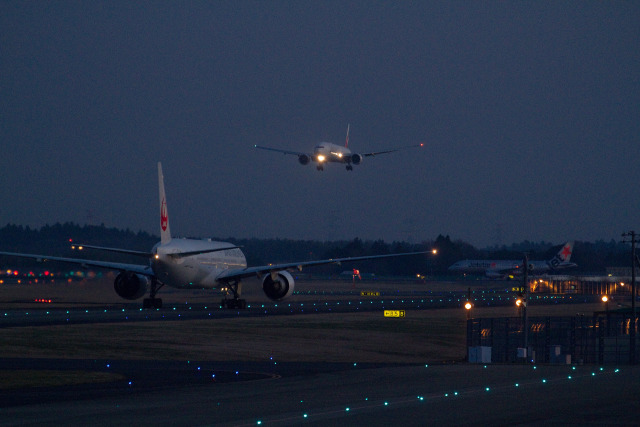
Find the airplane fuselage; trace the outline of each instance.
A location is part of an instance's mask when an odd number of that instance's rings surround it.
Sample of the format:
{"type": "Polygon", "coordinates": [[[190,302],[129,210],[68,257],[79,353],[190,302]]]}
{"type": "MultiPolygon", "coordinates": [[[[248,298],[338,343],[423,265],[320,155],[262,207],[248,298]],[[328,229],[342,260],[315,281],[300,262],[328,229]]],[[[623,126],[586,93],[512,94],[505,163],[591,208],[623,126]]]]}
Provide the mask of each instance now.
{"type": "MultiPolygon", "coordinates": [[[[506,277],[521,274],[524,266],[523,260],[461,260],[449,267],[449,270],[467,273],[484,273],[489,277],[506,277]]],[[[527,261],[527,268],[530,273],[538,274],[552,270],[576,267],[576,264],[570,262],[573,248],[573,242],[566,242],[554,257],[546,261],[527,261]]]]}
{"type": "Polygon", "coordinates": [[[465,260],[457,262],[450,267],[449,270],[456,271],[460,271],[470,273],[484,273],[485,271],[517,268],[520,263],[519,261],[497,260],[465,260]]]}
{"type": "Polygon", "coordinates": [[[180,257],[179,253],[234,247],[228,243],[207,240],[181,239],[173,239],[164,245],[159,243],[151,250],[157,255],[151,262],[151,267],[159,281],[174,288],[201,288],[213,289],[218,287],[217,277],[224,271],[229,269],[246,268],[246,258],[240,249],[235,248],[180,257]]]}
{"type": "Polygon", "coordinates": [[[352,163],[352,152],[347,147],[328,142],[324,142],[315,146],[313,158],[315,162],[320,163],[330,162],[347,163],[352,163]]]}
{"type": "MultiPolygon", "coordinates": [[[[448,270],[463,272],[463,273],[480,274],[484,273],[487,277],[496,278],[505,277],[522,274],[523,268],[522,261],[514,260],[464,260],[456,262],[448,270]]],[[[528,261],[528,272],[532,274],[539,274],[547,272],[551,270],[567,268],[576,266],[576,264],[568,262],[563,262],[553,265],[548,261],[528,261]]]]}

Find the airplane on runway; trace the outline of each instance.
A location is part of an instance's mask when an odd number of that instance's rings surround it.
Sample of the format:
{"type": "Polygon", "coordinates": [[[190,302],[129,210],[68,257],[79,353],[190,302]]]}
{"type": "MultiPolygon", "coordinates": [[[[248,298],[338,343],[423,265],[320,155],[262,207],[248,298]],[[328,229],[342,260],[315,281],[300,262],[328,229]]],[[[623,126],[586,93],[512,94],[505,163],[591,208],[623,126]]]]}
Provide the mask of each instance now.
{"type": "Polygon", "coordinates": [[[246,308],[246,301],[240,298],[242,285],[241,280],[250,277],[258,277],[262,282],[263,290],[268,298],[278,301],[290,296],[294,290],[294,280],[289,271],[300,270],[304,267],[389,257],[423,254],[427,252],[416,252],[286,263],[252,267],[247,266],[246,259],[240,248],[230,243],[203,240],[171,238],[162,167],[159,161],[158,168],[161,240],[148,252],[136,251],[87,245],[73,245],[81,249],[87,248],[133,255],[149,260],[149,265],[119,263],[86,259],[6,252],[0,252],[0,255],[31,258],[41,261],[57,261],[121,271],[114,280],[114,291],[121,297],[128,300],[135,300],[145,296],[149,291],[149,298],[144,298],[143,308],[162,308],[162,300],[156,297],[157,291],[165,285],[176,288],[197,289],[220,289],[226,292],[221,305],[228,308],[246,308]]]}
{"type": "Polygon", "coordinates": [[[375,152],[363,153],[354,153],[348,148],[349,138],[349,130],[350,126],[348,126],[346,140],[344,146],[328,142],[322,142],[314,147],[313,153],[306,153],[279,149],[256,145],[254,147],[260,149],[278,152],[285,154],[297,155],[300,164],[306,165],[311,161],[316,163],[317,170],[324,171],[324,165],[330,162],[341,163],[345,164],[348,171],[354,170],[352,165],[359,165],[362,161],[364,157],[374,156],[393,152],[409,148],[422,147],[423,143],[375,152]]]}
{"type": "MultiPolygon", "coordinates": [[[[460,260],[448,268],[452,271],[458,271],[466,273],[484,273],[487,277],[494,278],[508,278],[522,273],[523,264],[523,260],[460,260]]],[[[570,262],[573,248],[573,242],[567,242],[555,256],[547,261],[528,261],[528,271],[532,274],[540,274],[547,271],[568,268],[577,266],[577,264],[570,262]]]]}

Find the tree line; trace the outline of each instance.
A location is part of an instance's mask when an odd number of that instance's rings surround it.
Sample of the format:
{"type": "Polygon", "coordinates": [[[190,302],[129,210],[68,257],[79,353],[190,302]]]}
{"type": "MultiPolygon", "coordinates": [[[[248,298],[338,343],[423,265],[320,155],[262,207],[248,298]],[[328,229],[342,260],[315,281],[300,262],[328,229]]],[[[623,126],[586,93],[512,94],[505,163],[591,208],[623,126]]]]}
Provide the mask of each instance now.
{"type": "MultiPolygon", "coordinates": [[[[462,240],[453,240],[447,235],[439,235],[433,240],[419,243],[397,242],[388,243],[382,240],[364,240],[357,238],[351,240],[331,241],[243,238],[211,238],[215,240],[226,241],[241,247],[250,265],[334,258],[353,257],[406,252],[429,251],[436,249],[437,255],[430,254],[365,261],[342,266],[331,265],[307,270],[319,274],[337,274],[357,267],[363,274],[373,273],[380,276],[395,276],[438,275],[448,274],[448,267],[457,261],[464,259],[521,259],[526,252],[531,260],[548,260],[556,254],[564,242],[557,243],[524,241],[512,244],[479,249],[462,240]]],[[[159,241],[159,237],[142,231],[123,230],[104,226],[86,225],[82,226],[72,223],[56,224],[35,229],[25,226],[9,224],[0,229],[0,250],[4,251],[73,257],[97,257],[96,253],[71,251],[71,244],[78,243],[145,251],[149,250],[159,241]]],[[[578,264],[578,268],[570,270],[567,274],[603,274],[607,267],[629,267],[631,258],[630,245],[619,241],[576,242],[571,260],[578,264]]],[[[0,256],[0,269],[24,267],[34,265],[32,260],[0,256]]],[[[98,256],[110,261],[140,263],[140,259],[120,254],[102,252],[98,256]]]]}

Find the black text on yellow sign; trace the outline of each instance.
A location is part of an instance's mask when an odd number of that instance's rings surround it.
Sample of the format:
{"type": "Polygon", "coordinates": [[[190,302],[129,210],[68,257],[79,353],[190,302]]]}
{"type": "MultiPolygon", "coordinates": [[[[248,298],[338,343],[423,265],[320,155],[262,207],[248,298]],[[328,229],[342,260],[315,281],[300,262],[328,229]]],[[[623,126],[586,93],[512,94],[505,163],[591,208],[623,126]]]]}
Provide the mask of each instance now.
{"type": "Polygon", "coordinates": [[[405,310],[384,310],[384,317],[392,317],[401,318],[405,317],[405,310]]]}
{"type": "Polygon", "coordinates": [[[374,291],[361,291],[361,296],[380,296],[380,292],[374,291]]]}

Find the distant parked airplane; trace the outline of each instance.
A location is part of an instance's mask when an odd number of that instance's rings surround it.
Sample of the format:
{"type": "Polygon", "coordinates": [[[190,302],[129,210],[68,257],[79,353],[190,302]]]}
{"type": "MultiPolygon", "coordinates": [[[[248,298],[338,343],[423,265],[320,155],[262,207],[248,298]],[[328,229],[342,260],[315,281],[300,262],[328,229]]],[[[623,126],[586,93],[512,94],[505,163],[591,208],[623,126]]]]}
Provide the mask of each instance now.
{"type": "Polygon", "coordinates": [[[352,165],[359,165],[362,161],[364,157],[374,156],[393,152],[409,148],[422,147],[424,143],[380,151],[365,153],[354,153],[348,148],[349,138],[349,125],[348,127],[345,145],[343,146],[328,142],[322,142],[315,146],[313,153],[308,153],[285,150],[255,145],[255,148],[278,152],[285,154],[297,155],[300,164],[305,165],[312,161],[317,164],[317,170],[323,171],[325,163],[333,162],[346,164],[346,169],[350,171],[354,169],[352,165]]]}
{"type": "MultiPolygon", "coordinates": [[[[484,273],[487,277],[496,278],[504,278],[513,275],[521,274],[523,267],[523,260],[461,260],[449,267],[449,270],[467,273],[484,273]]],[[[528,267],[529,273],[538,274],[551,270],[561,269],[578,266],[574,263],[569,262],[572,254],[573,246],[573,242],[567,242],[557,254],[551,259],[547,261],[528,261],[528,267]]]]}
{"type": "Polygon", "coordinates": [[[133,300],[143,297],[148,291],[150,297],[144,299],[143,308],[160,308],[163,301],[155,296],[157,292],[164,284],[175,288],[198,289],[226,289],[226,295],[222,302],[222,306],[232,308],[246,308],[246,301],[241,298],[241,280],[248,277],[258,277],[262,282],[263,290],[268,298],[278,301],[290,296],[294,289],[294,280],[289,271],[300,270],[305,267],[379,258],[423,254],[427,252],[418,252],[285,263],[252,267],[247,267],[245,256],[239,248],[233,244],[208,240],[174,239],[171,236],[161,163],[158,163],[159,196],[160,200],[160,226],[161,240],[148,252],[83,245],[74,245],[80,247],[122,253],[149,259],[149,265],[118,263],[96,260],[5,252],[0,252],[0,255],[31,258],[41,261],[57,261],[121,271],[114,281],[115,292],[121,297],[128,300],[133,300]],[[231,300],[226,298],[232,294],[231,300]]]}

